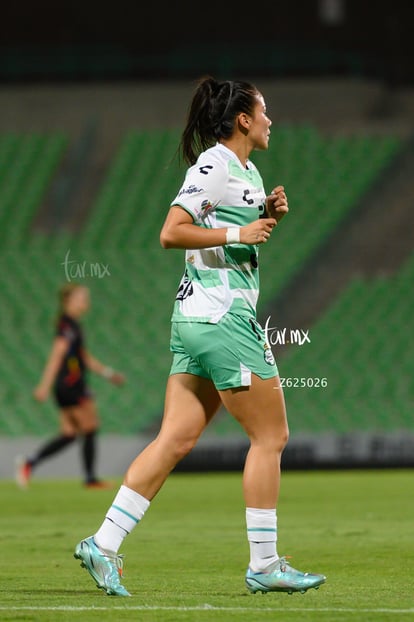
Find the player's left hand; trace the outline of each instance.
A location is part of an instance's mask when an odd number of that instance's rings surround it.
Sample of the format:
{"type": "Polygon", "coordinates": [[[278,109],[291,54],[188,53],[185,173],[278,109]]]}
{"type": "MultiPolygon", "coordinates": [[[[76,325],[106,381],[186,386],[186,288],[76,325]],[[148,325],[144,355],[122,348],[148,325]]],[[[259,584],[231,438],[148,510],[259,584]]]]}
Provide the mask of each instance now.
{"type": "Polygon", "coordinates": [[[287,197],[284,190],[284,186],[279,185],[273,189],[270,195],[266,197],[266,208],[268,217],[273,218],[278,222],[284,217],[289,210],[287,197]]]}

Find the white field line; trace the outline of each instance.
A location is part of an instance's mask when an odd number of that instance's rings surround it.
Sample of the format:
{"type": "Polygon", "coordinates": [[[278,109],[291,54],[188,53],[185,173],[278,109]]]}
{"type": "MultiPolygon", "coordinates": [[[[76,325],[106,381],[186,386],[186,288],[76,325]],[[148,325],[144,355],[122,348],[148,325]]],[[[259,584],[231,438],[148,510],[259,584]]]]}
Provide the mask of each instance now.
{"type": "Polygon", "coordinates": [[[368,613],[414,614],[414,608],[401,609],[389,608],[352,608],[330,607],[316,607],[312,608],[304,607],[287,608],[283,607],[222,607],[205,604],[197,606],[148,606],[144,605],[140,606],[66,606],[62,605],[58,606],[0,606],[0,611],[80,611],[110,611],[114,610],[121,611],[175,611],[179,612],[194,611],[202,611],[255,612],[282,612],[286,614],[290,612],[316,612],[339,613],[343,612],[360,614],[361,612],[368,613]]]}

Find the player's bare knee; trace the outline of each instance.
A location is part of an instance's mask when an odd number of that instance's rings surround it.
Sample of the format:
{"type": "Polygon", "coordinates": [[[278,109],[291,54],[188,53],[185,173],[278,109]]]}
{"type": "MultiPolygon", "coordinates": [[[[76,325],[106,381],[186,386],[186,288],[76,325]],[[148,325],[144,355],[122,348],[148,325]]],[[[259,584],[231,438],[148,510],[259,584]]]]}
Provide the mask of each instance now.
{"type": "Polygon", "coordinates": [[[251,438],[251,445],[253,446],[260,447],[260,451],[271,453],[282,453],[287,444],[289,437],[289,432],[287,426],[277,434],[261,434],[260,436],[251,438]]]}
{"type": "Polygon", "coordinates": [[[175,440],[174,449],[175,456],[178,461],[185,457],[185,456],[189,454],[196,444],[198,438],[190,438],[186,439],[175,440]]]}
{"type": "Polygon", "coordinates": [[[281,446],[282,449],[282,451],[287,444],[289,439],[289,430],[287,426],[283,429],[283,430],[279,436],[279,442],[281,446]]]}

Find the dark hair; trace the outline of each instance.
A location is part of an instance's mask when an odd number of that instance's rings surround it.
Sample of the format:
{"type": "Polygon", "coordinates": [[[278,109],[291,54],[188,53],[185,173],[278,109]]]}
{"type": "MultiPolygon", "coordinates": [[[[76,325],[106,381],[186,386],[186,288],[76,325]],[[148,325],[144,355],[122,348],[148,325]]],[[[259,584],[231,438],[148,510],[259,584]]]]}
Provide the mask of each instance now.
{"type": "Polygon", "coordinates": [[[217,141],[222,138],[228,138],[232,135],[236,116],[240,113],[252,114],[259,94],[258,89],[251,83],[240,81],[217,81],[208,75],[199,80],[190,105],[186,125],[182,135],[179,148],[181,156],[188,164],[193,165],[202,151],[213,145],[217,141]]]}

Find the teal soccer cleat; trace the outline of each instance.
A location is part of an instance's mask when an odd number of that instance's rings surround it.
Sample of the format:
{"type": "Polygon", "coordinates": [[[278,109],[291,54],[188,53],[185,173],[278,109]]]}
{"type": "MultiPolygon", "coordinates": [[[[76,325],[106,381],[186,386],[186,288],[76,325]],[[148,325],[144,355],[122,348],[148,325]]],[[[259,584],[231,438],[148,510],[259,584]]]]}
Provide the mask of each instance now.
{"type": "Polygon", "coordinates": [[[120,584],[120,577],[122,577],[122,556],[111,556],[101,551],[94,541],[93,537],[89,537],[78,543],[75,549],[74,557],[81,560],[81,567],[85,568],[96,582],[97,587],[105,591],[107,595],[124,596],[130,596],[129,592],[120,584]]]}
{"type": "Polygon", "coordinates": [[[305,593],[308,589],[313,588],[318,589],[320,585],[326,581],[326,577],[321,574],[304,573],[295,569],[287,562],[285,556],[278,559],[276,563],[271,566],[267,572],[254,572],[248,567],[245,580],[248,590],[253,593],[260,592],[280,591],[289,593],[298,592],[305,593]]]}

